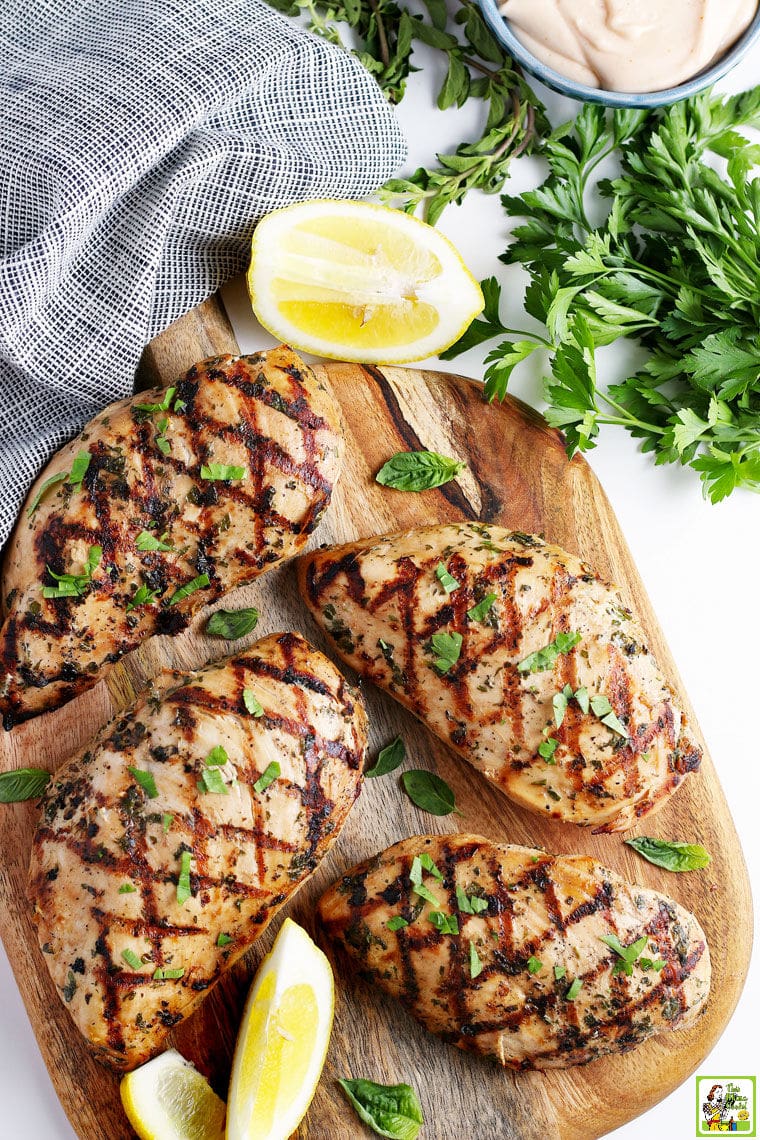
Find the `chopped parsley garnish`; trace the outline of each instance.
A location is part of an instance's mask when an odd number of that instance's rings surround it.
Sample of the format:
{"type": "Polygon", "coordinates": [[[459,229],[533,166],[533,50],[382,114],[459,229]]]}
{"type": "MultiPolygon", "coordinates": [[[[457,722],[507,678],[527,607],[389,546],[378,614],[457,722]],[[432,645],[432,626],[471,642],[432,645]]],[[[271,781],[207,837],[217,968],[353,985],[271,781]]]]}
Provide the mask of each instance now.
{"type": "Polygon", "coordinates": [[[171,444],[166,435],[168,427],[168,418],[162,418],[157,424],[157,430],[155,439],[156,445],[163,455],[168,455],[171,453],[171,444]]]}
{"type": "Polygon", "coordinates": [[[582,686],[575,691],[574,696],[579,706],[584,714],[588,714],[590,703],[588,689],[584,686],[582,686]]]}
{"type": "Polygon", "coordinates": [[[252,607],[229,611],[221,609],[214,612],[207,622],[205,631],[208,636],[220,637],[226,640],[237,640],[245,636],[253,630],[256,626],[260,615],[257,609],[252,607]]]}
{"type": "Polygon", "coordinates": [[[564,966],[558,965],[554,965],[554,976],[555,980],[561,980],[565,978],[566,974],[566,970],[564,966]]]}
{"type": "Polygon", "coordinates": [[[174,815],[169,813],[163,813],[161,818],[163,832],[166,834],[170,829],[174,819],[174,815]]]}
{"type": "Polygon", "coordinates": [[[254,694],[253,690],[247,688],[243,690],[242,698],[247,712],[254,717],[261,717],[264,713],[264,709],[254,694]]]}
{"type": "Polygon", "coordinates": [[[223,947],[229,944],[233,941],[232,937],[225,933],[220,933],[217,938],[216,943],[217,947],[223,947]]]}
{"type": "Polygon", "coordinates": [[[60,472],[46,479],[39,489],[27,511],[27,516],[31,517],[37,509],[42,499],[49,489],[67,479],[68,472],[60,472]]]}
{"type": "Polygon", "coordinates": [[[564,719],[568,704],[574,694],[571,686],[567,683],[560,692],[555,693],[552,699],[555,723],[557,728],[561,727],[564,719]]]}
{"type": "Polygon", "coordinates": [[[227,465],[218,463],[202,464],[200,475],[202,480],[213,481],[237,481],[242,480],[246,477],[247,471],[244,466],[232,465],[227,465]]]}
{"type": "Polygon", "coordinates": [[[432,635],[430,642],[432,651],[437,655],[433,665],[442,673],[447,673],[459,659],[463,639],[461,634],[457,632],[451,633],[440,631],[432,635]]]}
{"type": "Polygon", "coordinates": [[[229,758],[225,749],[221,746],[217,745],[209,753],[205,760],[206,766],[222,766],[228,763],[229,758]]]}
{"type": "Polygon", "coordinates": [[[481,913],[488,908],[488,900],[475,895],[468,896],[461,886],[457,884],[456,891],[457,904],[461,913],[470,914],[474,914],[481,913]]]}
{"type": "Polygon", "coordinates": [[[468,618],[473,621],[482,622],[488,614],[497,598],[497,594],[493,593],[488,593],[481,601],[471,608],[466,611],[468,618]]]}
{"type": "Polygon", "coordinates": [[[531,955],[527,962],[527,966],[528,972],[532,975],[538,974],[543,967],[543,963],[535,956],[531,955]]]}
{"type": "Polygon", "coordinates": [[[138,890],[133,884],[129,883],[124,883],[119,887],[118,892],[120,894],[134,893],[138,890]]]}
{"type": "Polygon", "coordinates": [[[439,881],[443,878],[442,874],[428,854],[425,852],[414,857],[410,870],[410,880],[413,886],[413,891],[421,898],[437,906],[439,901],[422,882],[423,872],[426,871],[439,881]]]}
{"type": "Polygon", "coordinates": [[[122,957],[133,970],[141,970],[143,963],[138,955],[131,949],[128,948],[122,951],[122,957]]]}
{"type": "Polygon", "coordinates": [[[280,764],[276,761],[271,761],[263,773],[256,781],[253,786],[255,792],[260,793],[265,790],[280,776],[281,770],[280,764]]]}
{"type": "Polygon", "coordinates": [[[625,725],[620,721],[612,709],[608,698],[602,694],[591,697],[590,702],[591,708],[594,713],[601,721],[601,723],[608,727],[616,734],[624,738],[628,738],[628,732],[625,725]]]}
{"type": "Polygon", "coordinates": [[[180,856],[180,872],[178,877],[177,890],[177,901],[179,905],[183,905],[191,896],[190,866],[193,856],[191,851],[183,850],[180,856]]]}
{"type": "Polygon", "coordinates": [[[575,978],[564,995],[566,1001],[573,1001],[578,995],[583,986],[583,982],[581,978],[575,978]]]}
{"type": "Polygon", "coordinates": [[[391,918],[386,924],[388,929],[394,932],[409,925],[408,921],[402,916],[398,915],[391,918]]]}
{"type": "Polygon", "coordinates": [[[157,967],[152,976],[153,980],[172,980],[182,978],[185,972],[184,968],[167,968],[157,967]]]}
{"type": "Polygon", "coordinates": [[[639,957],[639,964],[643,971],[653,970],[656,972],[660,972],[665,967],[666,963],[664,960],[653,960],[647,957],[639,957]]]}
{"type": "Polygon", "coordinates": [[[137,536],[135,540],[135,546],[137,550],[141,552],[162,551],[173,551],[173,546],[165,541],[167,536],[165,532],[160,538],[148,531],[143,529],[137,536]]]}
{"type": "Polygon", "coordinates": [[[141,584],[136,590],[126,607],[127,611],[129,612],[143,605],[150,604],[156,601],[158,595],[156,591],[149,589],[145,584],[141,584]]]}
{"type": "Polygon", "coordinates": [[[55,587],[43,586],[42,593],[44,598],[56,598],[82,596],[86,587],[92,582],[92,574],[102,560],[102,547],[98,545],[89,546],[88,556],[84,571],[80,575],[64,574],[59,575],[47,567],[48,574],[59,584],[55,587]]]}
{"type": "Polygon", "coordinates": [[[474,943],[470,942],[469,947],[469,959],[470,977],[473,979],[477,977],[483,970],[483,964],[479,956],[474,943]]]}
{"type": "Polygon", "coordinates": [[[152,799],[158,796],[155,780],[152,773],[137,768],[129,767],[128,770],[145,792],[148,798],[152,799]]]}
{"type": "Polygon", "coordinates": [[[80,489],[85,475],[90,466],[91,458],[90,452],[86,451],[80,451],[74,459],[68,481],[74,489],[80,489]]]}
{"type": "Polygon", "coordinates": [[[560,742],[555,739],[550,737],[539,744],[537,749],[538,753],[547,763],[552,764],[556,763],[554,755],[560,742]]]}
{"type": "Polygon", "coordinates": [[[632,974],[634,964],[646,947],[647,936],[643,936],[627,947],[623,947],[616,935],[600,936],[600,940],[613,950],[618,957],[613,968],[613,975],[623,972],[627,977],[632,974]]]}
{"type": "Polygon", "coordinates": [[[459,588],[461,583],[454,578],[449,572],[443,563],[438,563],[435,572],[436,577],[446,593],[449,594],[459,588]]]}
{"type": "Polygon", "coordinates": [[[440,911],[431,911],[428,915],[428,919],[436,928],[441,934],[450,934],[455,935],[459,933],[459,927],[458,920],[456,915],[450,915],[440,911]]]}
{"type": "Polygon", "coordinates": [[[179,588],[172,596],[169,600],[169,605],[174,605],[198,590],[210,586],[210,580],[207,574],[203,573],[179,588]]]}
{"type": "Polygon", "coordinates": [[[172,399],[176,391],[176,387],[168,387],[165,391],[162,401],[159,403],[137,404],[133,405],[134,410],[150,414],[154,414],[163,411],[169,410],[172,399]]]}
{"type": "Polygon", "coordinates": [[[560,632],[553,641],[546,646],[530,654],[516,665],[518,672],[525,674],[551,670],[559,656],[567,653],[581,641],[581,635],[575,631],[566,633],[560,632]]]}

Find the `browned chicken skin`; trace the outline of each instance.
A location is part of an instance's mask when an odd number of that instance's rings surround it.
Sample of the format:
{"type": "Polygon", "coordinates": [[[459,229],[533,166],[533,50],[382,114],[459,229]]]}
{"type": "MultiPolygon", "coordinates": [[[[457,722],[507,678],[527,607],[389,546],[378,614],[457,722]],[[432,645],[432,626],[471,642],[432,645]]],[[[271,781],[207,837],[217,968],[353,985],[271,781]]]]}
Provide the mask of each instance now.
{"type": "Polygon", "coordinates": [[[700,752],[690,740],[684,715],[645,642],[643,630],[616,592],[574,556],[536,537],[477,522],[433,526],[308,553],[298,562],[301,594],[345,661],[386,690],[517,803],[543,814],[603,830],[623,830],[662,803],[700,762],[700,752]],[[530,657],[572,633],[574,644],[548,661],[531,663],[530,657]]]}
{"type": "Polygon", "coordinates": [[[3,581],[4,623],[0,632],[0,712],[7,725],[58,706],[94,684],[111,663],[155,632],[177,633],[200,608],[300,550],[328,504],[339,471],[342,439],[338,405],[291,349],[282,348],[243,357],[222,356],[193,366],[168,399],[165,390],[148,391],[108,408],[54,458],[34,486],[8,548],[3,581]],[[29,512],[45,482],[58,475],[33,510],[29,512]],[[78,585],[61,584],[53,575],[76,576],[78,585]],[[86,466],[80,483],[75,476],[80,453],[86,466]],[[63,585],[64,597],[48,596],[63,585]]]}
{"type": "Polygon", "coordinates": [[[76,1024],[104,1061],[130,1069],[159,1050],[172,1026],[190,1014],[217,980],[243,953],[318,863],[338,834],[359,791],[366,743],[366,714],[360,697],[348,686],[334,665],[297,635],[288,633],[262,638],[245,653],[147,692],[56,774],[45,795],[30,866],[30,895],[44,960],[76,1024]]]}
{"type": "Polygon", "coordinates": [[[554,856],[530,848],[496,845],[474,834],[408,838],[348,872],[319,900],[319,917],[330,937],[336,939],[364,978],[400,1000],[427,1029],[460,1048],[496,1058],[503,1065],[517,1069],[543,1069],[585,1063],[606,1053],[627,1051],[657,1032],[689,1026],[702,1011],[709,991],[710,961],[704,934],[695,917],[661,893],[631,885],[586,856],[554,856]],[[619,954],[601,939],[613,935],[624,949],[645,938],[628,975],[619,954]],[[454,934],[439,929],[443,921],[456,924],[454,934]],[[434,901],[417,895],[415,879],[434,901]]]}

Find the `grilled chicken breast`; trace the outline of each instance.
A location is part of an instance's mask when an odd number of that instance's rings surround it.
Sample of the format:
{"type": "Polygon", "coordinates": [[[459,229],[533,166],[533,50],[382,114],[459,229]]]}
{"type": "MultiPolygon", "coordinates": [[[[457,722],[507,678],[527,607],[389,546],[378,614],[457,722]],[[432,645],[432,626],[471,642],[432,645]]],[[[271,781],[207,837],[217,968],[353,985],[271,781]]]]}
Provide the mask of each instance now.
{"type": "Polygon", "coordinates": [[[309,553],[299,561],[299,579],[303,597],[343,658],[418,716],[432,731],[518,803],[543,814],[606,831],[623,830],[656,807],[698,766],[702,755],[689,738],[685,718],[645,642],[642,628],[615,591],[572,555],[535,537],[477,523],[455,523],[428,527],[309,553]]]}
{"type": "Polygon", "coordinates": [[[110,664],[154,632],[178,633],[200,608],[300,550],[326,507],[339,471],[342,437],[338,405],[291,350],[281,347],[267,353],[211,359],[193,367],[172,389],[146,392],[108,408],[54,458],[35,485],[7,551],[3,586],[4,622],[0,636],[0,711],[7,725],[60,705],[95,683],[110,664]]]}
{"type": "Polygon", "coordinates": [[[513,1069],[547,1069],[585,1063],[606,1053],[627,1051],[653,1034],[690,1025],[702,1010],[709,991],[710,961],[704,934],[695,917],[662,894],[627,883],[586,856],[554,856],[530,848],[495,845],[474,834],[408,838],[348,872],[319,900],[319,917],[329,936],[339,942],[362,976],[401,1001],[419,1022],[457,1047],[492,1057],[513,1069]],[[626,969],[623,957],[603,940],[612,936],[632,960],[626,969]]]}
{"type": "Polygon", "coordinates": [[[127,1070],[159,1051],[171,1027],[191,1013],[222,974],[263,931],[272,917],[308,876],[336,838],[359,791],[366,743],[366,717],[360,697],[349,688],[335,666],[298,636],[289,633],[262,638],[243,655],[208,667],[194,676],[175,678],[164,691],[148,690],[88,748],[68,762],[49,785],[34,840],[29,889],[41,947],[53,980],[77,1025],[102,1059],[127,1070]]]}

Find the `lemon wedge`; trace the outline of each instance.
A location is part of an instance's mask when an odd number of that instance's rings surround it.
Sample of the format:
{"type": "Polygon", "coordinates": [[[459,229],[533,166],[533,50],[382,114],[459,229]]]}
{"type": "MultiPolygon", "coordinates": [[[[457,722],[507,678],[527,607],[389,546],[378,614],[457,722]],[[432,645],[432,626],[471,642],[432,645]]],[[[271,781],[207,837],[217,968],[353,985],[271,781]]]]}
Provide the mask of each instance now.
{"type": "Polygon", "coordinates": [[[280,339],[298,349],[326,357],[362,362],[402,363],[435,355],[456,341],[483,307],[482,291],[452,243],[432,227],[397,210],[364,202],[315,200],[280,209],[263,218],[254,232],[248,284],[252,307],[261,324],[280,339]]]}
{"type": "Polygon", "coordinates": [[[131,1125],[141,1140],[224,1140],[225,1104],[214,1092],[202,1074],[175,1050],[169,1050],[124,1076],[120,1085],[122,1103],[131,1125]]]}
{"type": "Polygon", "coordinates": [[[303,929],[290,919],[286,919],[269,954],[260,965],[250,990],[236,1044],[228,1098],[226,1140],[286,1140],[297,1127],[312,1100],[324,1064],[333,1020],[334,988],[332,971],[328,960],[303,929]]]}

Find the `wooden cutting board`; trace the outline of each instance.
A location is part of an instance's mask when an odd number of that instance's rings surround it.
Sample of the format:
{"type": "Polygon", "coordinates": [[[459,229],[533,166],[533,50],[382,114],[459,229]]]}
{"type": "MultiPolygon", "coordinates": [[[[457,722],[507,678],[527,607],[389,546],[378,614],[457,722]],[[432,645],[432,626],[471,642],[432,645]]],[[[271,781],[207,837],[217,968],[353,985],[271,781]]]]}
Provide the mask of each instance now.
{"type": "MultiPolygon", "coordinates": [[[[713,983],[706,1014],[692,1029],[659,1036],[632,1052],[560,1072],[515,1074],[447,1046],[421,1029],[393,1002],[353,979],[339,976],[336,1020],[324,1075],[299,1136],[330,1140],[371,1135],[348,1108],[335,1082],[340,1075],[412,1083],[425,1108],[425,1140],[548,1140],[598,1137],[646,1110],[686,1079],[718,1039],[739,998],[749,960],[752,924],[749,882],[740,847],[712,762],[706,752],[702,768],[640,832],[701,842],[713,853],[713,864],[703,872],[675,875],[646,864],[615,836],[593,836],[590,831],[540,818],[516,807],[387,697],[368,687],[372,753],[400,732],[413,766],[434,766],[453,788],[464,816],[441,819],[422,813],[401,793],[396,775],[368,782],[336,846],[286,911],[314,932],[313,901],[346,867],[407,835],[457,829],[480,832],[497,841],[542,846],[555,853],[589,853],[630,880],[664,891],[696,913],[707,933],[712,953],[713,983]]],[[[478,519],[540,534],[584,558],[601,574],[620,584],[622,595],[640,614],[651,645],[689,708],[682,687],[618,523],[596,478],[582,457],[567,461],[560,436],[536,413],[516,400],[489,407],[472,381],[434,372],[333,364],[316,368],[342,405],[347,433],[347,460],[330,509],[312,541],[334,543],[436,521],[478,519]],[[394,451],[427,448],[467,461],[467,469],[456,482],[422,495],[381,489],[372,476],[394,451]]],[[[0,932],[57,1093],[81,1140],[121,1140],[132,1135],[120,1107],[117,1078],[91,1058],[49,979],[30,920],[25,891],[30,839],[38,812],[34,803],[0,807],[0,932]]],[[[22,765],[55,768],[129,700],[144,679],[163,667],[196,668],[219,649],[200,633],[205,618],[175,640],[157,636],[115,668],[106,681],[62,709],[27,723],[0,738],[0,768],[22,765]]],[[[217,987],[200,1009],[175,1035],[175,1043],[224,1093],[246,985],[273,935],[268,934],[217,987]]],[[[238,348],[219,303],[211,300],[167,331],[147,349],[141,371],[142,381],[167,384],[197,359],[238,348]]],[[[296,595],[293,567],[285,565],[226,598],[226,606],[255,604],[263,614],[253,639],[273,630],[298,629],[322,649],[328,648],[296,595]]]]}

